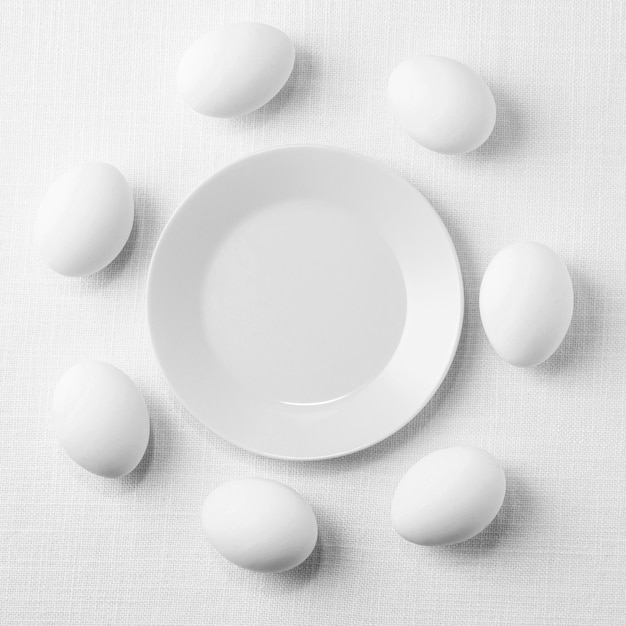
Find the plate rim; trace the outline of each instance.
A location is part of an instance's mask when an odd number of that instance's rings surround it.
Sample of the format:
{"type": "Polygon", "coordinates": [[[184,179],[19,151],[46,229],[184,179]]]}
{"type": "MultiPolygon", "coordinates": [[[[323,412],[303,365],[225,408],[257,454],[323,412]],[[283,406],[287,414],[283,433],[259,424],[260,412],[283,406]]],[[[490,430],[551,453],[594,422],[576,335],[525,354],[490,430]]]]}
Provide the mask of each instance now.
{"type": "Polygon", "coordinates": [[[240,449],[268,458],[303,462],[329,460],[351,455],[377,445],[400,431],[416,418],[435,395],[448,375],[457,353],[464,325],[465,315],[465,297],[463,276],[455,244],[446,225],[439,214],[419,189],[390,167],[372,157],[341,147],[315,143],[309,144],[285,144],[252,152],[236,159],[219,168],[198,184],[178,204],[164,225],[153,249],[147,273],[145,297],[146,319],[151,347],[158,366],[170,390],[190,415],[205,428],[223,440],[240,449]],[[459,303],[458,322],[455,331],[455,337],[442,372],[436,383],[420,404],[414,408],[408,417],[402,418],[392,431],[374,440],[337,453],[308,456],[292,456],[270,453],[248,445],[242,445],[207,424],[198,418],[179,394],[164,369],[156,349],[151,320],[150,294],[153,281],[155,260],[169,226],[177,219],[180,209],[216,178],[229,170],[236,169],[241,163],[270,152],[283,152],[302,149],[313,149],[340,153],[365,162],[389,175],[402,185],[410,187],[412,191],[423,198],[445,233],[446,240],[453,254],[459,289],[459,303]]]}

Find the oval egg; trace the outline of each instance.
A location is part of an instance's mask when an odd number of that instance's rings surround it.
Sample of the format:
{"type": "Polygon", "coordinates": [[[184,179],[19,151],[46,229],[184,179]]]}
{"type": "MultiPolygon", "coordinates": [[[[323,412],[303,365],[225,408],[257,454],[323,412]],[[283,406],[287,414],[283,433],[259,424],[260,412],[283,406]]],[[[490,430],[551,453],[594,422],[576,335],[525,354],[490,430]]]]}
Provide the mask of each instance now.
{"type": "Polygon", "coordinates": [[[221,555],[239,567],[261,572],[279,572],[291,569],[303,562],[312,552],[317,541],[318,531],[316,518],[309,504],[296,492],[282,483],[265,479],[250,478],[229,481],[220,485],[205,499],[202,509],[202,523],[210,542],[221,555]]]}
{"type": "Polygon", "coordinates": [[[132,193],[126,180],[119,170],[107,163],[94,162],[82,165],[68,172],[55,181],[42,201],[38,214],[35,231],[36,245],[44,261],[55,271],[65,276],[83,276],[103,269],[118,255],[126,243],[131,232],[134,218],[134,206],[132,193]]]}
{"type": "Polygon", "coordinates": [[[479,299],[480,315],[485,332],[495,351],[510,364],[520,367],[530,367],[542,363],[554,353],[562,342],[569,328],[572,319],[574,299],[572,281],[565,265],[555,252],[543,244],[532,242],[519,242],[506,247],[495,256],[487,268],[481,284],[479,299]]]}
{"type": "Polygon", "coordinates": [[[445,154],[461,154],[476,149],[487,140],[494,128],[496,119],[496,105],[490,89],[483,79],[467,66],[448,58],[439,56],[418,56],[404,61],[393,70],[388,83],[388,97],[392,112],[399,123],[412,138],[425,148],[445,154]]]}
{"type": "Polygon", "coordinates": [[[108,477],[120,477],[132,471],[140,462],[147,448],[150,430],[149,416],[143,396],[129,377],[114,366],[98,361],[83,361],[68,369],[59,380],[54,393],[52,411],[54,428],[59,441],[69,456],[83,468],[97,475],[108,477]]]}
{"type": "Polygon", "coordinates": [[[403,477],[399,483],[393,498],[391,514],[393,527],[405,539],[418,545],[435,546],[454,544],[467,540],[485,529],[493,520],[502,506],[506,489],[506,481],[501,465],[491,454],[475,447],[453,447],[436,451],[419,460],[403,477]]]}
{"type": "Polygon", "coordinates": [[[210,33],[194,42],[183,55],[178,68],[177,79],[178,90],[184,101],[192,108],[201,114],[216,117],[233,117],[249,113],[262,106],[278,94],[287,81],[292,71],[295,58],[295,48],[285,33],[269,25],[257,23],[239,23],[229,25],[210,33]]]}

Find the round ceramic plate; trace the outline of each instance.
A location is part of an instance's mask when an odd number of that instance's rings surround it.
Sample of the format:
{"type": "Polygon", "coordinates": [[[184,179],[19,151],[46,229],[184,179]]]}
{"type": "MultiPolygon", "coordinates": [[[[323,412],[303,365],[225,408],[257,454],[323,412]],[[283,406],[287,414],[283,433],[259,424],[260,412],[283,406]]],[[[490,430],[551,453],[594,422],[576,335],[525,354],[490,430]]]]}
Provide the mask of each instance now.
{"type": "Polygon", "coordinates": [[[363,449],[394,433],[414,417],[439,387],[454,357],[461,331],[464,305],[461,273],[454,246],[440,218],[419,192],[399,176],[373,161],[352,153],[327,147],[291,146],[255,154],[226,167],[201,184],[181,205],[165,228],[152,258],[148,283],[148,320],[154,350],[167,380],[185,407],[217,434],[241,447],[268,456],[300,460],[336,457],[363,449]]]}

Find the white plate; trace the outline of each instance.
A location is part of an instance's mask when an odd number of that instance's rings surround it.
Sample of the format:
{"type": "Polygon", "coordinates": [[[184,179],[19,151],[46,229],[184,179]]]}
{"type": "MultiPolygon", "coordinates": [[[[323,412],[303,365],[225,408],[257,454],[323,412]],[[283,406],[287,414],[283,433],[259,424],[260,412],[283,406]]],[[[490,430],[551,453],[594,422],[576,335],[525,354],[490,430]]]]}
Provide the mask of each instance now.
{"type": "Polygon", "coordinates": [[[148,279],[148,319],[153,346],[166,379],[187,409],[217,434],[241,447],[268,456],[292,459],[319,459],[344,455],[370,446],[397,431],[419,412],[442,382],[454,357],[462,326],[464,301],[461,275],[455,248],[440,218],[419,192],[396,174],[366,157],[328,147],[290,146],[252,155],[224,168],[199,186],[181,205],[167,225],[154,252],[148,279]]]}

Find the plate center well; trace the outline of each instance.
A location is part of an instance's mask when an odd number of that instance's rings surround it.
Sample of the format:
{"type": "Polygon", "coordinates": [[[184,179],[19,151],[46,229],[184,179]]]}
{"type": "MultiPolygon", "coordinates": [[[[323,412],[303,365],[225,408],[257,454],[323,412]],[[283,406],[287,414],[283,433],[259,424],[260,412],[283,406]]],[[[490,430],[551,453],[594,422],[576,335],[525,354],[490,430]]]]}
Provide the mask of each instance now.
{"type": "Polygon", "coordinates": [[[406,292],[401,270],[390,248],[380,235],[363,220],[355,219],[344,210],[308,199],[294,199],[254,210],[231,230],[214,253],[205,284],[203,317],[206,335],[212,352],[229,374],[257,394],[275,401],[302,405],[326,403],[348,395],[374,379],[385,367],[394,353],[401,337],[406,317],[406,292]]]}

